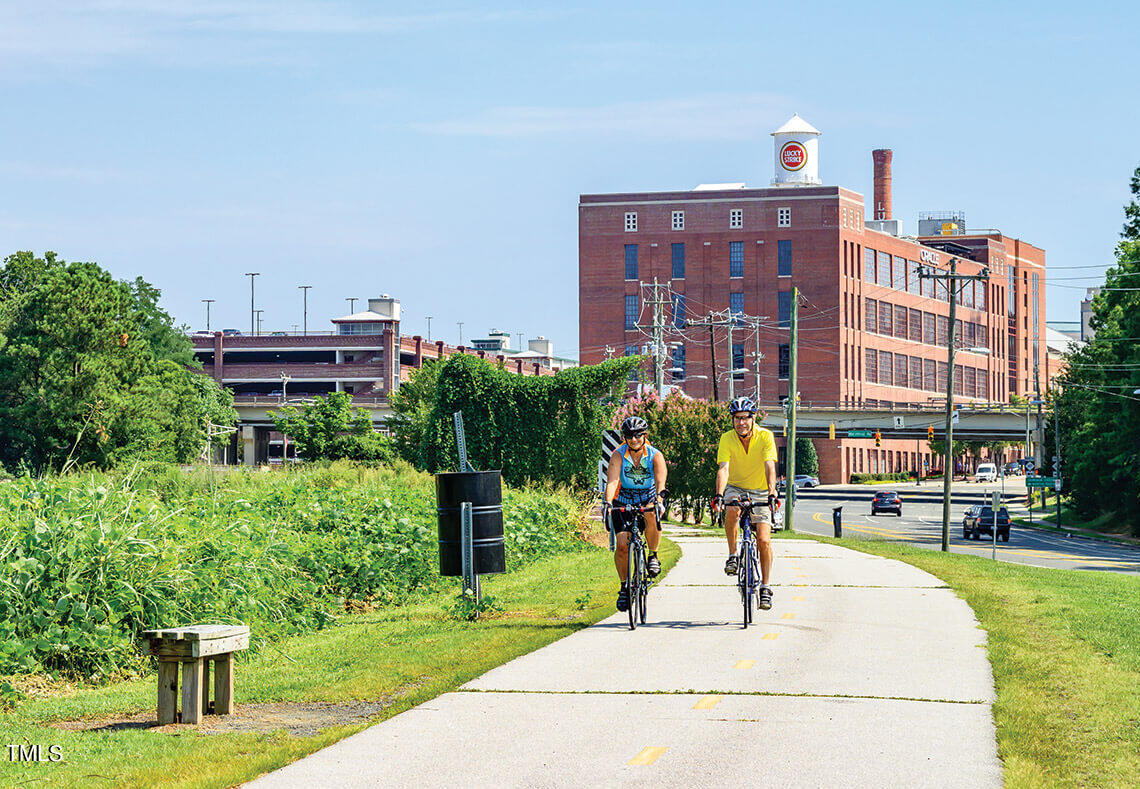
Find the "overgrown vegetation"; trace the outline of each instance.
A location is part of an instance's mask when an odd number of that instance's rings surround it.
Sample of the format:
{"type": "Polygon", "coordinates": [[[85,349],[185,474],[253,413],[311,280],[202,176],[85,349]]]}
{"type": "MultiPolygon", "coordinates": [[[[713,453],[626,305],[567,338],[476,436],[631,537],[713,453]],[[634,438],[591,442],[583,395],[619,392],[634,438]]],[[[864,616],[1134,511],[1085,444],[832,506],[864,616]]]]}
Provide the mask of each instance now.
{"type": "Polygon", "coordinates": [[[107,468],[125,460],[152,459],[186,463],[200,453],[206,441],[206,422],[230,426],[236,419],[231,396],[208,377],[192,371],[195,364],[188,339],[158,305],[159,291],[139,278],[132,283],[118,281],[95,263],[67,263],[49,252],[39,259],[30,252],[19,252],[6,258],[0,268],[0,465],[40,472],[59,469],[69,464],[107,468]]]}
{"type": "MultiPolygon", "coordinates": [[[[1126,221],[1116,253],[1117,264],[1107,271],[1103,289],[1093,298],[1091,324],[1096,337],[1068,355],[1068,367],[1053,398],[1060,424],[1063,452],[1062,476],[1065,490],[1071,491],[1075,507],[1081,520],[1092,520],[1101,514],[1112,513],[1130,525],[1132,536],[1140,535],[1140,398],[1132,393],[1140,387],[1140,290],[1140,220],[1140,168],[1136,169],[1131,180],[1132,201],[1125,209],[1126,221]]],[[[1054,446],[1051,429],[1045,447],[1054,446]]]]}
{"type": "MultiPolygon", "coordinates": [[[[435,499],[430,477],[408,468],[366,468],[344,462],[265,474],[233,470],[215,479],[209,470],[190,472],[161,464],[124,473],[15,478],[0,485],[0,674],[49,671],[82,678],[99,678],[141,665],[133,641],[141,630],[190,622],[212,621],[249,623],[258,641],[321,628],[353,604],[398,605],[439,588],[435,499]]],[[[537,558],[584,547],[578,535],[582,506],[566,493],[505,490],[504,507],[508,571],[537,558]]]]}
{"type": "Polygon", "coordinates": [[[352,408],[352,395],[346,392],[335,392],[316,398],[299,409],[290,405],[279,412],[269,411],[277,430],[296,444],[298,456],[309,461],[324,460],[390,461],[393,456],[390,438],[373,431],[371,417],[364,408],[352,408]]]}
{"type": "Polygon", "coordinates": [[[501,469],[504,481],[514,485],[542,483],[585,489],[594,485],[601,430],[607,427],[618,398],[623,392],[628,372],[636,366],[640,357],[614,359],[595,365],[567,370],[551,376],[520,376],[476,357],[455,354],[442,361],[428,362],[394,393],[391,402],[397,418],[392,422],[399,454],[419,469],[431,472],[454,468],[458,460],[451,415],[458,410],[464,414],[468,459],[477,469],[501,469]]]}

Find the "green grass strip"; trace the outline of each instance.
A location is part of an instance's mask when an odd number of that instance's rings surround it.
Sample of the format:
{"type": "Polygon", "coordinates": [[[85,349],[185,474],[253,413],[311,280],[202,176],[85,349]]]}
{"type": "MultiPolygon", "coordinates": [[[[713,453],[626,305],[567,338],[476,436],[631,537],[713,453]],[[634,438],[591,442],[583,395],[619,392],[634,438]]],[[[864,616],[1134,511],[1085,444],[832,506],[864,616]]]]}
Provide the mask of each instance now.
{"type": "MultiPolygon", "coordinates": [[[[175,735],[140,728],[101,733],[65,731],[49,726],[52,721],[121,716],[155,708],[156,677],[62,695],[30,699],[0,718],[0,744],[38,744],[45,760],[49,745],[59,745],[63,756],[59,762],[22,763],[7,760],[7,751],[0,752],[0,786],[226,787],[244,782],[315,751],[361,729],[456,688],[495,667],[581,629],[613,613],[617,584],[612,555],[605,549],[591,549],[543,559],[514,573],[483,578],[484,594],[493,596],[504,612],[478,622],[459,621],[448,615],[458,595],[449,592],[406,606],[348,616],[329,629],[283,640],[236,666],[236,703],[385,701],[384,711],[367,723],[328,729],[314,736],[293,737],[283,732],[205,734],[186,729],[175,735]]],[[[659,554],[665,571],[674,566],[681,552],[674,543],[664,539],[659,554]]]]}

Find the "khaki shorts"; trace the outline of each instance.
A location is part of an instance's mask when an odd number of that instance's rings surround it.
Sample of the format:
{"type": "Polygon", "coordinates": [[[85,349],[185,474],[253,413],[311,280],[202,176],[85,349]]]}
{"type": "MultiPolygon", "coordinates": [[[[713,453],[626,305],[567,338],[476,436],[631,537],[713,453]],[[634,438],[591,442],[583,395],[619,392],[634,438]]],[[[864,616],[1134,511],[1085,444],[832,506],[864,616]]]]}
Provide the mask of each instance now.
{"type": "Polygon", "coordinates": [[[766,502],[759,506],[754,506],[751,511],[751,516],[753,524],[765,524],[772,525],[773,521],[771,512],[766,503],[768,494],[766,490],[757,490],[743,489],[728,484],[724,492],[724,500],[726,504],[736,501],[742,498],[746,498],[753,502],[766,502]]]}

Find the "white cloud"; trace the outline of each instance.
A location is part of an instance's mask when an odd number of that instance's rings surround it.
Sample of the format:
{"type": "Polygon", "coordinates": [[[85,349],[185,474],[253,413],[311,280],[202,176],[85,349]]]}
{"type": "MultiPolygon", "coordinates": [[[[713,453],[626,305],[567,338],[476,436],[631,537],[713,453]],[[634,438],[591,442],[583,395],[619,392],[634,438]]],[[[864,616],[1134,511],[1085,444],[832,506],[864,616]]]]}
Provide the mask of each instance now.
{"type": "Polygon", "coordinates": [[[629,139],[672,141],[713,141],[752,140],[771,131],[791,115],[791,100],[786,96],[764,93],[722,93],[691,97],[615,103],[591,107],[557,107],[523,106],[491,108],[463,118],[414,124],[413,128],[428,133],[448,135],[514,137],[565,136],[621,137],[629,139]]]}

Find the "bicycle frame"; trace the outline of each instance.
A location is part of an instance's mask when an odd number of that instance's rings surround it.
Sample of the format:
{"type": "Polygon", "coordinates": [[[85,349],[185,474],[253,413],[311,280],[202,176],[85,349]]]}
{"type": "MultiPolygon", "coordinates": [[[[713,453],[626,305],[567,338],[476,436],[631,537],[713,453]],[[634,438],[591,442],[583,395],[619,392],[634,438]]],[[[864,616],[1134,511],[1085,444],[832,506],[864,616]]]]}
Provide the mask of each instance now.
{"type": "Polygon", "coordinates": [[[637,513],[629,532],[627,576],[630,604],[628,609],[630,629],[636,629],[638,622],[645,624],[647,611],[647,592],[652,583],[648,576],[646,553],[647,546],[643,538],[645,524],[644,513],[649,509],[657,506],[657,496],[644,505],[614,505],[613,511],[637,513]]]}
{"type": "Polygon", "coordinates": [[[753,619],[752,604],[754,598],[758,598],[760,583],[760,576],[755,538],[751,522],[751,514],[752,502],[745,500],[732,503],[726,506],[737,506],[742,511],[738,524],[741,531],[740,541],[737,554],[738,560],[737,583],[743,607],[743,625],[746,629],[753,619]]]}

